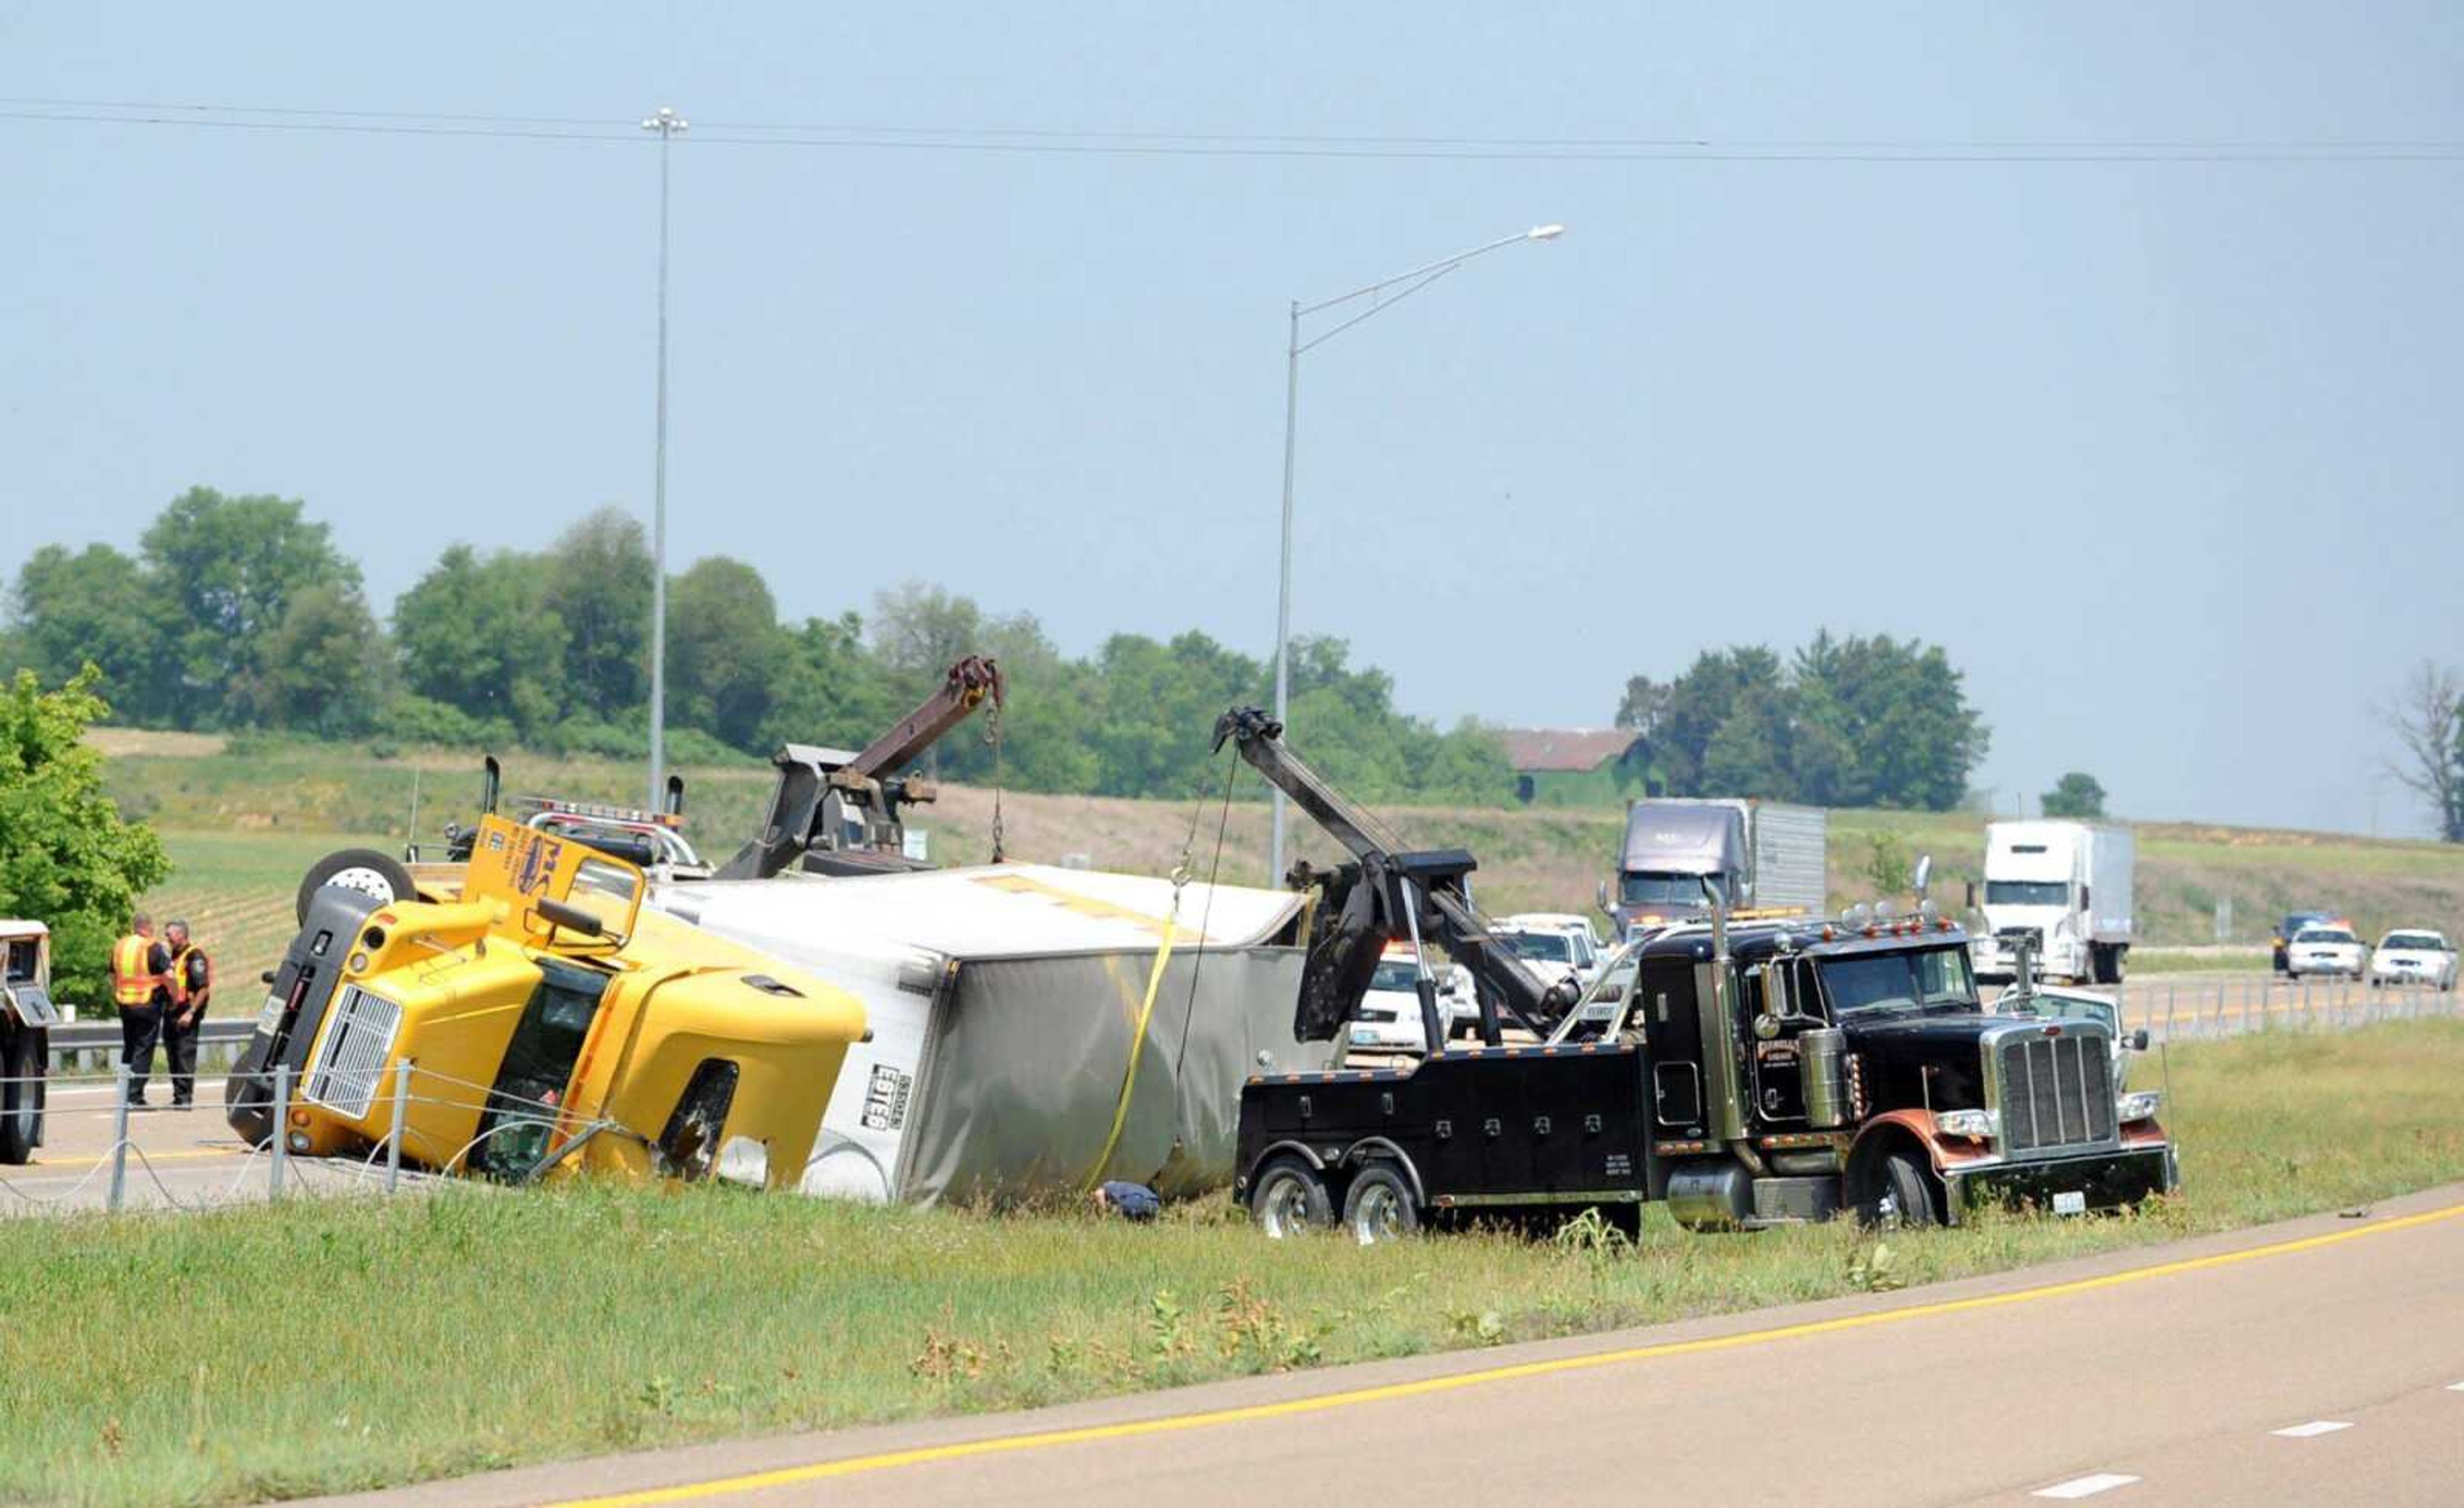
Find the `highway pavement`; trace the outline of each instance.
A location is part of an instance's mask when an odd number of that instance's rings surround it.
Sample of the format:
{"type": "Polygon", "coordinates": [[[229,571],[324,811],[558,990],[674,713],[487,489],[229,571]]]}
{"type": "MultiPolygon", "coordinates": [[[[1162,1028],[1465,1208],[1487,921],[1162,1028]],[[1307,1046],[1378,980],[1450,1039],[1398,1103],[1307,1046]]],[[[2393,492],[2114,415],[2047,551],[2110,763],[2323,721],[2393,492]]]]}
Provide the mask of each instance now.
{"type": "MultiPolygon", "coordinates": [[[[1207,1508],[1261,1501],[1440,1504],[1636,1503],[1815,1505],[2023,1504],[2093,1499],[2117,1505],[2454,1504],[2464,1501],[2464,1185],[2238,1234],[1946,1285],[1556,1342],[1273,1377],[1009,1415],[738,1442],[528,1469],[343,1500],[362,1508],[535,1504],[623,1508],[670,1503],[890,1505],[980,1503],[1207,1508]]],[[[1395,1253],[1398,1271],[1435,1257],[1406,1246],[1395,1253]]]]}
{"type": "MultiPolygon", "coordinates": [[[[128,1123],[131,1146],[122,1180],[123,1209],[190,1209],[267,1199],[274,1186],[268,1154],[251,1151],[231,1129],[222,1115],[223,1079],[200,1078],[194,1109],[170,1110],[168,1081],[158,1076],[148,1088],[154,1108],[131,1111],[128,1123]]],[[[0,1217],[63,1213],[107,1207],[110,1192],[116,1087],[108,1081],[55,1079],[47,1093],[46,1142],[26,1166],[0,1166],[0,1217]]],[[[339,1195],[380,1191],[384,1168],[355,1163],[292,1159],[283,1174],[284,1196],[339,1195]]]]}

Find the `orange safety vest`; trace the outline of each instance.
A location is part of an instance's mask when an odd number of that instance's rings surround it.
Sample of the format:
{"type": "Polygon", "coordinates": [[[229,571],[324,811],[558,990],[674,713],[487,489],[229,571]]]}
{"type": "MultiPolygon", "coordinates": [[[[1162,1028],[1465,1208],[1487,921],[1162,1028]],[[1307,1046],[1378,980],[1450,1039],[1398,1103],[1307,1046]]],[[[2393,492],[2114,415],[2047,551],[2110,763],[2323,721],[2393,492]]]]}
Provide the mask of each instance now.
{"type": "Polygon", "coordinates": [[[122,1008],[136,1008],[147,1004],[158,982],[157,977],[148,971],[148,955],[153,944],[151,941],[133,932],[118,939],[110,960],[115,1002],[122,1008]]]}
{"type": "MultiPolygon", "coordinates": [[[[190,957],[201,956],[201,950],[193,943],[178,951],[173,959],[167,985],[174,1004],[184,1007],[190,1002],[190,994],[187,980],[187,965],[190,957]]],[[[206,981],[202,988],[209,990],[211,986],[211,964],[208,958],[206,981]]]]}

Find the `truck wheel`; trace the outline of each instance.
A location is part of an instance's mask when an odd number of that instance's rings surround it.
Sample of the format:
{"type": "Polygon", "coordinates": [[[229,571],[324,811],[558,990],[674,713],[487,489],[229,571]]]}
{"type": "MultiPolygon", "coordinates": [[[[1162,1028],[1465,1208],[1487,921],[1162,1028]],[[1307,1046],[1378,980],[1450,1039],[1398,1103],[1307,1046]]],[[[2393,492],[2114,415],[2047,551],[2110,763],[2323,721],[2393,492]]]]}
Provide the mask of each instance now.
{"type": "Polygon", "coordinates": [[[1353,1180],[1344,1202],[1343,1224],[1360,1245],[1369,1246],[1395,1241],[1417,1232],[1419,1223],[1415,1199],[1407,1180],[1388,1162],[1372,1162],[1361,1168],[1353,1180]]]}
{"type": "Polygon", "coordinates": [[[9,1081],[0,1085],[0,1164],[23,1164],[29,1162],[38,1139],[41,1086],[38,1080],[45,1067],[33,1031],[21,1029],[14,1033],[5,1053],[0,1053],[0,1076],[9,1081]]]}
{"type": "Polygon", "coordinates": [[[1856,1211],[1860,1224],[1871,1229],[1923,1228],[1937,1224],[1926,1174],[1905,1152],[1887,1153],[1875,1178],[1868,1197],[1859,1202],[1856,1211]]]}
{"type": "Polygon", "coordinates": [[[1248,1205],[1254,1221],[1269,1238],[1278,1239],[1309,1234],[1329,1227],[1332,1222],[1331,1201],[1323,1179],[1304,1159],[1287,1153],[1270,1160],[1254,1182],[1248,1205]]]}
{"type": "Polygon", "coordinates": [[[370,896],[383,905],[417,899],[415,883],[405,865],[380,851],[365,849],[347,849],[326,855],[311,867],[303,878],[296,897],[296,920],[304,924],[310,904],[318,890],[330,883],[370,896]]]}

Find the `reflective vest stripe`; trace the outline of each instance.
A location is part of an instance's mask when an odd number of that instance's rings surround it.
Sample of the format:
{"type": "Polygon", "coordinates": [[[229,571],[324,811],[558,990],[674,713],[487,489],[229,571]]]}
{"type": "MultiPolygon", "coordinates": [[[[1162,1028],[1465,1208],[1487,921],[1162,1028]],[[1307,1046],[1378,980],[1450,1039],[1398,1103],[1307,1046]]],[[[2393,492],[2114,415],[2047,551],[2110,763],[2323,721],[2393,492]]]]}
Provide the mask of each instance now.
{"type": "Polygon", "coordinates": [[[131,933],[118,940],[113,949],[111,968],[116,1004],[124,1007],[143,1006],[148,1002],[158,980],[147,971],[147,958],[151,945],[149,940],[131,933]]]}

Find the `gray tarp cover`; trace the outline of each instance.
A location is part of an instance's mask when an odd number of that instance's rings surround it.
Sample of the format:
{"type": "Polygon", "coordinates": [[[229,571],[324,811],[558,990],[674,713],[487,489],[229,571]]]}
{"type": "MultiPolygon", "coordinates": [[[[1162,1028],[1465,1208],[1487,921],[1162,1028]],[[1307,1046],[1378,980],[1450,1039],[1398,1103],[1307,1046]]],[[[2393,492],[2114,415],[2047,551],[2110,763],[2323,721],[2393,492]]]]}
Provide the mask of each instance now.
{"type": "Polygon", "coordinates": [[[901,1199],[917,1203],[983,1197],[1001,1201],[1073,1192],[1092,1179],[1118,1178],[1148,1184],[1169,1197],[1196,1195],[1225,1185],[1231,1177],[1241,1085],[1265,1051],[1280,1069],[1317,1065],[1327,1049],[1299,1045],[1291,1032],[1303,956],[1296,948],[1260,946],[1175,953],[1168,963],[1138,1061],[1125,1125],[1111,1158],[1096,1166],[1111,1129],[1155,954],[1123,952],[964,962],[954,992],[934,1012],[917,1075],[918,1112],[902,1157],[901,1199]]]}

